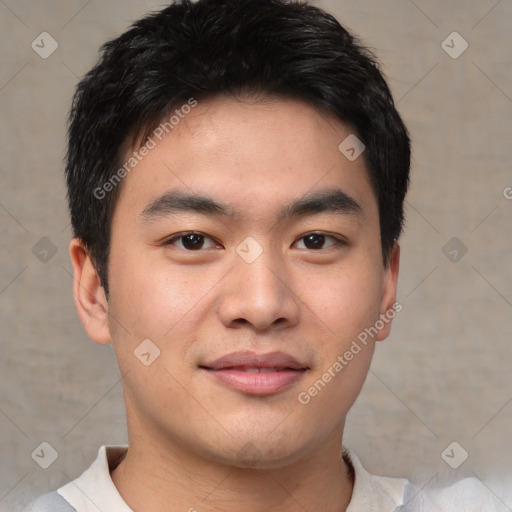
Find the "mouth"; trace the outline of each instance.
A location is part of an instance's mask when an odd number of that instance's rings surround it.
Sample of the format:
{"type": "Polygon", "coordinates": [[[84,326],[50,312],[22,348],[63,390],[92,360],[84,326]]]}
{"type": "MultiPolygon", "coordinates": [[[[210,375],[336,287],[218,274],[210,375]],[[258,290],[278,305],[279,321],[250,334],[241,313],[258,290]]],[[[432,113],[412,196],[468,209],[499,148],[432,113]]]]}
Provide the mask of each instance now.
{"type": "Polygon", "coordinates": [[[219,382],[232,389],[246,394],[263,396],[277,393],[292,386],[302,379],[309,367],[290,355],[282,352],[275,352],[264,354],[257,354],[253,352],[236,352],[207,363],[199,365],[200,369],[219,382]]]}

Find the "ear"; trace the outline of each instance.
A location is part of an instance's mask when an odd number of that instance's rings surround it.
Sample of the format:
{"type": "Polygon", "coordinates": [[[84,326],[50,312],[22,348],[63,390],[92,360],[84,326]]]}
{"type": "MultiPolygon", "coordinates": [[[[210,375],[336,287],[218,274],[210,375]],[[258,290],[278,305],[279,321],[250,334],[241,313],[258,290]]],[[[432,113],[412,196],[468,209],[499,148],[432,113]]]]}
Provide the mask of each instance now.
{"type": "Polygon", "coordinates": [[[103,288],[101,285],[99,277],[88,252],[83,246],[80,239],[76,238],[71,241],[69,248],[74,275],[73,280],[73,292],[75,305],[80,319],[88,336],[94,341],[101,344],[106,344],[111,342],[110,332],[108,326],[108,302],[103,288]]]}
{"type": "Polygon", "coordinates": [[[391,252],[387,265],[384,270],[384,274],[383,287],[380,310],[380,317],[384,326],[375,337],[376,341],[381,341],[385,339],[390,335],[392,320],[398,311],[401,311],[402,306],[396,303],[396,296],[399,270],[400,248],[396,241],[391,252]]]}

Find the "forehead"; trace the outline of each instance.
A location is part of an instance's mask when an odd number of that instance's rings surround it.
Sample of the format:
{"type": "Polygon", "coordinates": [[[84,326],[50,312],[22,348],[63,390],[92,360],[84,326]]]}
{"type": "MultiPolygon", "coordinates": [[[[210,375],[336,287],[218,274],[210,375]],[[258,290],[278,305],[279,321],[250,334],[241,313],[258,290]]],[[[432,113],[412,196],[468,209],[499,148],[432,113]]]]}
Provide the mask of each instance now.
{"type": "Polygon", "coordinates": [[[363,156],[350,161],[340,150],[340,144],[355,132],[350,126],[300,100],[268,97],[256,100],[237,99],[222,97],[197,103],[191,108],[176,108],[151,134],[145,150],[133,149],[126,153],[125,160],[137,158],[137,164],[123,180],[118,207],[138,208],[141,213],[155,198],[169,190],[180,189],[187,193],[217,198],[221,202],[232,205],[239,212],[263,213],[270,209],[282,211],[280,207],[292,198],[300,197],[318,189],[339,188],[362,204],[364,210],[376,208],[375,197],[370,183],[363,156]]]}

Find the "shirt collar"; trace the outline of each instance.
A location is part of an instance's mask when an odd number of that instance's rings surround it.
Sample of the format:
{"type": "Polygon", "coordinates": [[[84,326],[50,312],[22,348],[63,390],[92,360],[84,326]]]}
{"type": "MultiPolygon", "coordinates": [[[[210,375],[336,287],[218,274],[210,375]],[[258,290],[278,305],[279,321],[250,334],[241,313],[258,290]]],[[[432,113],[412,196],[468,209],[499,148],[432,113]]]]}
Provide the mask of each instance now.
{"type": "Polygon", "coordinates": [[[404,504],[404,496],[406,487],[410,485],[407,479],[384,477],[373,475],[366,471],[359,459],[351,450],[344,448],[344,459],[353,466],[355,478],[352,496],[346,512],[359,512],[364,510],[366,512],[393,512],[399,507],[404,504]]]}
{"type": "MultiPolygon", "coordinates": [[[[58,489],[59,494],[65,498],[78,512],[133,512],[121,497],[110,476],[110,472],[119,464],[126,454],[128,446],[124,445],[117,446],[102,446],[95,461],[81,476],[58,489]]],[[[393,512],[403,504],[404,491],[409,482],[405,479],[379,477],[371,474],[366,471],[357,457],[353,452],[345,448],[343,454],[344,460],[353,468],[354,478],[354,485],[351,500],[346,512],[393,512]]]]}
{"type": "Polygon", "coordinates": [[[120,446],[103,446],[99,449],[97,458],[89,468],[76,479],[58,489],[58,493],[62,496],[75,508],[77,512],[133,512],[121,497],[110,476],[110,472],[124,457],[128,448],[125,444],[120,446]]]}

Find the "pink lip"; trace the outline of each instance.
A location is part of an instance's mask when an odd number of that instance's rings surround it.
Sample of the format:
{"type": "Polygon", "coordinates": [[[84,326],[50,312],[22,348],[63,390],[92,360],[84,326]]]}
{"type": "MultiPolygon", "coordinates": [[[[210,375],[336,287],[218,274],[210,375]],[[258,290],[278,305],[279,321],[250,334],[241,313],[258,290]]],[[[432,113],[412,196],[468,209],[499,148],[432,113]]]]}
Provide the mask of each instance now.
{"type": "Polygon", "coordinates": [[[280,352],[275,352],[264,354],[257,354],[253,352],[235,352],[200,366],[206,372],[229,387],[247,394],[260,395],[272,394],[287,388],[300,380],[303,376],[308,367],[286,353],[280,352]]]}

